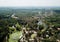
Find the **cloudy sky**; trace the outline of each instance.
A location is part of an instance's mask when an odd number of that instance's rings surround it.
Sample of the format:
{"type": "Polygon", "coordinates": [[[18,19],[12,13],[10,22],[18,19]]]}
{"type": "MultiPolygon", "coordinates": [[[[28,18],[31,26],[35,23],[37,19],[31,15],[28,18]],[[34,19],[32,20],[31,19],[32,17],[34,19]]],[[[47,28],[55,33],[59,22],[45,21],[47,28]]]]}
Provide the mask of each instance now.
{"type": "Polygon", "coordinates": [[[38,6],[36,7],[45,6],[60,6],[60,0],[0,0],[0,6],[4,6],[2,7],[7,6],[18,6],[16,7],[25,6],[38,6]]]}

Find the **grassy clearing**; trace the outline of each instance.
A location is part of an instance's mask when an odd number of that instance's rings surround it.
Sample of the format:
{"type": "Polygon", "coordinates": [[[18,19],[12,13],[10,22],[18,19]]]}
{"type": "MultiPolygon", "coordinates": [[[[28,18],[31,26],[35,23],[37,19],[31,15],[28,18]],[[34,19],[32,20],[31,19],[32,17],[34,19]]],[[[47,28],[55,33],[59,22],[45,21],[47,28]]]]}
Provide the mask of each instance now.
{"type": "Polygon", "coordinates": [[[22,31],[19,32],[19,31],[16,32],[10,35],[10,37],[9,42],[18,42],[19,37],[22,35],[22,31]]]}
{"type": "Polygon", "coordinates": [[[31,37],[32,38],[36,37],[37,35],[36,34],[32,34],[31,37]]]}

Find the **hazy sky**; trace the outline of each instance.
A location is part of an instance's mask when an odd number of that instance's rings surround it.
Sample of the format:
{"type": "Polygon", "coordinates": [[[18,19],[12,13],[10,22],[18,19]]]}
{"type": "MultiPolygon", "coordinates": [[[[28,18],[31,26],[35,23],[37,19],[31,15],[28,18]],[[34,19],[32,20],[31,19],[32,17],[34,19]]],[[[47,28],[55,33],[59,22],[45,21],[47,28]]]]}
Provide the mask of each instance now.
{"type": "Polygon", "coordinates": [[[60,6],[60,0],[0,0],[0,6],[18,6],[16,7],[20,6],[18,7],[23,6],[38,6],[36,7],[43,6],[60,6]]]}

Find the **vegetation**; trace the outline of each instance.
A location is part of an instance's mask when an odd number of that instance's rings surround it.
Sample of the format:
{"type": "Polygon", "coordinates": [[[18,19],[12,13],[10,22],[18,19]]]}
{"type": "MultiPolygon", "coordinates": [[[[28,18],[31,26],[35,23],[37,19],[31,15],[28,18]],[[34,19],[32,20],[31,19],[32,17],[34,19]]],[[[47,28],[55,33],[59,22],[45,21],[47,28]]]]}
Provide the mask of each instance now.
{"type": "Polygon", "coordinates": [[[50,9],[52,10],[44,9],[22,9],[18,8],[20,9],[10,8],[0,8],[0,41],[3,42],[60,42],[60,37],[59,39],[60,33],[60,10],[50,9]]]}

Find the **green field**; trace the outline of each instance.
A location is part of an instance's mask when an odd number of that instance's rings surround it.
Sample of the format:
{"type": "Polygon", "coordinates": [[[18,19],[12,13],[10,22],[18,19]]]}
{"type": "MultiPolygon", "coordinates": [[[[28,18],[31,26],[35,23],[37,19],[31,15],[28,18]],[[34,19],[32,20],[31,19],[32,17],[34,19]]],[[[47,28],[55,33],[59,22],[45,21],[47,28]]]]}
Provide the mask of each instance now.
{"type": "Polygon", "coordinates": [[[19,37],[22,35],[22,31],[18,31],[16,32],[11,34],[10,37],[9,42],[18,42],[19,37]]]}

